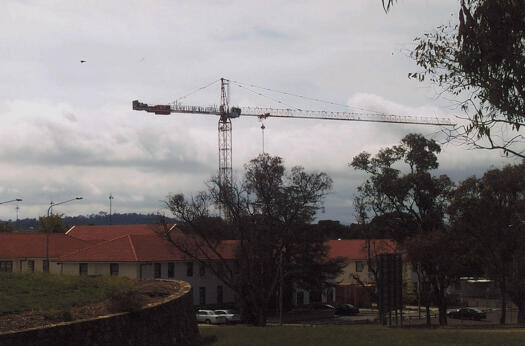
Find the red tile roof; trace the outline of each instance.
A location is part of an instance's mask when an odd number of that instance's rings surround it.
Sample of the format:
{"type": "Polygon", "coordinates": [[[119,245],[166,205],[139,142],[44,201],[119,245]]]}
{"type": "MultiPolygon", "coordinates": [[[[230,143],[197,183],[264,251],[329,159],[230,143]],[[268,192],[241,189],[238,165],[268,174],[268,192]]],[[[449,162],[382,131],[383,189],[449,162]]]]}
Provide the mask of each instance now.
{"type": "MultiPolygon", "coordinates": [[[[331,240],[326,243],[330,247],[329,254],[329,258],[344,257],[349,259],[366,260],[368,257],[368,253],[366,245],[366,240],[362,239],[353,239],[349,240],[331,240]]],[[[371,254],[374,256],[383,253],[393,253],[396,249],[396,244],[392,240],[382,239],[370,240],[371,248],[371,254]]]]}
{"type": "MultiPolygon", "coordinates": [[[[46,258],[46,233],[0,233],[0,259],[29,258],[46,258]]],[[[49,256],[53,258],[94,244],[93,240],[90,242],[68,236],[68,235],[56,233],[51,233],[49,236],[49,256]]]]}
{"type": "MultiPolygon", "coordinates": [[[[138,234],[148,235],[155,234],[163,231],[159,225],[146,225],[104,225],[90,226],[84,225],[71,227],[66,233],[67,235],[84,240],[111,240],[126,235],[131,234],[140,235],[138,234]]],[[[174,225],[170,225],[172,228],[174,225]]]]}
{"type": "MultiPolygon", "coordinates": [[[[114,262],[141,262],[164,261],[174,261],[189,260],[191,257],[178,250],[175,246],[157,234],[129,234],[88,247],[79,250],[60,257],[60,261],[68,262],[66,261],[77,262],[81,261],[114,262]]],[[[236,241],[223,241],[218,250],[225,259],[233,259],[234,249],[236,241]]],[[[214,254],[204,252],[196,255],[201,259],[216,258],[214,254]]],[[[183,237],[188,241],[189,237],[183,237]]]]}
{"type": "MultiPolygon", "coordinates": [[[[60,261],[140,262],[189,260],[190,258],[161,236],[158,226],[148,225],[116,225],[112,226],[74,226],[65,234],[50,234],[49,243],[49,253],[51,258],[58,257],[60,261]]],[[[0,259],[29,258],[45,258],[46,234],[42,233],[21,234],[17,233],[0,233],[0,259]]],[[[367,259],[366,240],[336,240],[328,241],[330,258],[341,257],[346,257],[350,259],[367,259]]],[[[234,240],[225,240],[219,245],[218,251],[224,259],[235,259],[235,249],[238,242],[234,240]]],[[[390,240],[376,240],[371,242],[374,249],[372,254],[395,252],[395,243],[390,240]]],[[[178,232],[171,237],[175,242],[186,247],[198,248],[199,239],[178,232]]],[[[198,258],[205,259],[217,258],[217,254],[208,249],[196,253],[198,258]]]]}

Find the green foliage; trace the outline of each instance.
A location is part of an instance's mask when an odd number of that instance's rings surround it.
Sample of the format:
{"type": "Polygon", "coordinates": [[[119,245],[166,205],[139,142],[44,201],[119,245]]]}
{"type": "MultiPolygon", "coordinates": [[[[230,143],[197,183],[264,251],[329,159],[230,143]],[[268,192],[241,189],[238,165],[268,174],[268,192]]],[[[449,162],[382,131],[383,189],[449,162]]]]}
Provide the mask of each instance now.
{"type": "Polygon", "coordinates": [[[361,216],[365,221],[374,218],[374,226],[389,229],[394,239],[401,242],[412,234],[430,231],[437,228],[442,228],[445,209],[453,184],[446,174],[436,177],[431,175],[429,171],[438,167],[437,156],[441,149],[439,145],[433,140],[429,140],[418,134],[409,134],[401,140],[400,145],[381,149],[375,156],[363,151],[355,157],[350,165],[354,168],[369,173],[369,178],[359,187],[355,204],[360,206],[361,216]],[[406,164],[404,171],[400,169],[406,164]]]}
{"type": "Polygon", "coordinates": [[[281,270],[283,279],[286,283],[294,282],[309,287],[314,286],[318,288],[324,286],[342,270],[343,259],[328,259],[328,250],[324,244],[324,234],[310,225],[318,211],[322,209],[324,198],[332,186],[332,180],[324,173],[308,173],[301,167],[285,168],[281,158],[267,155],[260,155],[245,165],[245,172],[241,182],[226,185],[217,178],[212,178],[208,185],[208,190],[188,198],[180,194],[170,196],[167,205],[176,217],[184,222],[179,226],[185,234],[197,235],[189,241],[170,235],[173,244],[181,251],[203,263],[238,295],[242,313],[247,320],[258,325],[265,325],[268,306],[278,290],[281,270]],[[235,239],[239,241],[235,250],[236,262],[225,260],[220,251],[223,239],[235,239]],[[223,220],[213,213],[219,209],[227,217],[223,220]],[[220,261],[220,267],[209,266],[220,261]],[[201,261],[204,256],[209,261],[201,261]]]}
{"type": "Polygon", "coordinates": [[[38,222],[38,232],[60,233],[64,233],[68,230],[66,226],[63,221],[63,214],[51,214],[48,216],[43,216],[39,217],[38,222]]]}
{"type": "Polygon", "coordinates": [[[439,345],[522,345],[525,337],[525,332],[517,330],[508,331],[484,329],[483,330],[445,329],[389,328],[374,325],[335,326],[323,325],[301,327],[293,326],[260,328],[243,326],[225,326],[220,328],[200,327],[200,333],[207,346],[243,346],[247,345],[256,346],[268,345],[307,346],[386,345],[410,346],[439,345]]]}
{"type": "Polygon", "coordinates": [[[481,178],[471,177],[461,183],[455,193],[449,210],[451,222],[456,232],[460,232],[470,241],[469,254],[481,263],[486,275],[497,282],[504,296],[509,293],[513,301],[520,309],[520,317],[525,323],[525,280],[522,275],[525,269],[525,161],[519,165],[507,166],[502,169],[493,169],[486,172],[481,178]]]}
{"type": "Polygon", "coordinates": [[[52,309],[44,312],[43,314],[46,319],[53,321],[61,321],[59,322],[66,321],[70,321],[73,319],[70,308],[67,308],[63,309],[52,309]]]}
{"type": "MultiPolygon", "coordinates": [[[[420,282],[429,289],[425,290],[428,294],[424,299],[427,306],[430,304],[432,296],[440,309],[440,324],[446,324],[446,305],[445,292],[448,285],[462,272],[453,262],[454,258],[438,251],[448,250],[445,246],[453,241],[443,236],[445,213],[454,185],[447,175],[433,176],[429,171],[438,168],[437,154],[442,150],[437,143],[418,134],[407,134],[399,145],[381,149],[374,157],[365,152],[355,156],[350,166],[369,173],[369,178],[359,187],[355,203],[360,218],[365,222],[371,218],[368,229],[386,229],[405,249],[409,258],[418,270],[420,282]],[[403,172],[399,167],[405,167],[403,172]]],[[[427,323],[431,322],[427,313],[427,323]]]]}
{"type": "Polygon", "coordinates": [[[50,315],[56,314],[60,311],[67,311],[68,307],[104,300],[108,294],[131,287],[132,282],[123,278],[113,277],[97,277],[75,276],[56,275],[45,273],[0,273],[0,314],[36,310],[46,311],[51,310],[50,315]]]}
{"type": "MultiPolygon", "coordinates": [[[[417,45],[411,55],[422,71],[408,74],[408,78],[413,78],[419,81],[429,80],[446,92],[462,98],[461,107],[468,115],[469,124],[450,135],[466,140],[476,147],[486,149],[501,149],[507,155],[511,154],[524,157],[523,143],[524,137],[519,130],[525,123],[525,2],[517,0],[462,0],[459,15],[459,25],[444,25],[416,39],[417,45]]],[[[393,1],[388,1],[389,7],[393,1]]]]}
{"type": "Polygon", "coordinates": [[[15,230],[9,222],[1,222],[0,225],[0,233],[10,233],[15,232],[15,230]]]}

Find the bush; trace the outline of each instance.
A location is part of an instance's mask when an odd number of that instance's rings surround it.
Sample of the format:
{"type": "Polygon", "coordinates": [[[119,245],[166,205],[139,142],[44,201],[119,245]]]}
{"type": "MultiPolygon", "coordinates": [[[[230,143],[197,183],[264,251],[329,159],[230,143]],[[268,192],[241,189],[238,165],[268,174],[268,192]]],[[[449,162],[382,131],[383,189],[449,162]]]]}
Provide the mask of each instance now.
{"type": "Polygon", "coordinates": [[[66,321],[72,321],[73,319],[70,309],[66,309],[56,310],[52,309],[54,310],[50,310],[43,312],[43,316],[48,320],[59,322],[66,321]]]}
{"type": "Polygon", "coordinates": [[[143,306],[145,302],[143,296],[135,289],[129,288],[127,289],[113,292],[108,295],[109,303],[108,310],[114,313],[121,312],[130,312],[139,310],[143,306]]]}

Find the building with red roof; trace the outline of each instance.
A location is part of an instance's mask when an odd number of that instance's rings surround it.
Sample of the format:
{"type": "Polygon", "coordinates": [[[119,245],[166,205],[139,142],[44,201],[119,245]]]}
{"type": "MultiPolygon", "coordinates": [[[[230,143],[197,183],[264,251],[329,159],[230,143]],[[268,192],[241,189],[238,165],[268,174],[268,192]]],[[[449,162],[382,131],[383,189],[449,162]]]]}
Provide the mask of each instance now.
{"type": "MultiPolygon", "coordinates": [[[[48,236],[44,233],[0,233],[0,271],[43,271],[44,263],[46,256],[46,238],[48,236]]],[[[61,268],[56,265],[57,260],[61,255],[87,247],[97,243],[97,241],[86,241],[69,236],[65,234],[51,233],[48,239],[48,251],[50,262],[56,264],[50,266],[50,272],[55,273],[59,273],[61,268]]]]}
{"type": "MultiPolygon", "coordinates": [[[[116,225],[112,226],[74,226],[64,234],[49,234],[50,272],[71,275],[116,275],[139,279],[148,279],[157,278],[185,280],[194,286],[194,301],[195,305],[220,304],[234,301],[233,292],[200,262],[212,259],[218,255],[201,250],[206,247],[193,246],[196,250],[192,253],[199,261],[192,258],[167,241],[163,230],[157,225],[116,225]]],[[[381,253],[395,253],[395,243],[389,240],[332,240],[327,242],[330,258],[345,257],[348,263],[343,272],[337,279],[335,289],[313,294],[297,288],[293,301],[298,305],[316,302],[348,302],[347,295],[341,298],[344,287],[375,283],[368,266],[368,260],[381,253]]],[[[46,233],[2,233],[0,237],[0,271],[42,271],[46,254],[46,233]]],[[[237,241],[233,240],[222,241],[218,248],[221,258],[234,261],[237,241]]],[[[197,245],[199,239],[178,233],[171,238],[179,244],[197,245]]],[[[168,231],[174,230],[176,225],[169,225],[168,231]]]]}

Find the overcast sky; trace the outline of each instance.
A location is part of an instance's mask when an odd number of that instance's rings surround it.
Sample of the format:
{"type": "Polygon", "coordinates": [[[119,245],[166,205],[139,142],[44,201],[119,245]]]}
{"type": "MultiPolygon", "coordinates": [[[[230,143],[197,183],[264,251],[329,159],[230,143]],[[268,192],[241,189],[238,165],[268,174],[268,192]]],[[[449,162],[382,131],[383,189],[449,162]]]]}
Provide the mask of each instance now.
{"type": "MultiPolygon", "coordinates": [[[[441,24],[456,20],[459,0],[400,0],[388,15],[384,13],[380,0],[324,1],[174,1],[60,1],[2,0],[0,6],[0,202],[21,197],[20,218],[45,215],[50,201],[59,202],[82,195],[84,200],[57,207],[54,211],[70,215],[109,212],[109,194],[113,193],[113,212],[158,212],[169,193],[194,193],[204,188],[204,182],[216,172],[218,164],[217,117],[202,115],[153,116],[130,109],[134,99],[153,104],[168,103],[222,77],[241,82],[348,105],[350,110],[362,109],[416,116],[461,116],[452,99],[437,98],[439,89],[407,79],[407,74],[418,69],[407,56],[415,37],[441,24]]],[[[379,148],[396,144],[406,133],[419,132],[441,141],[438,127],[327,121],[267,119],[265,123],[265,152],[283,157],[287,166],[301,165],[310,171],[325,171],[334,179],[334,188],[319,219],[335,219],[347,224],[354,220],[352,201],[357,187],[366,177],[347,166],[353,157],[363,151],[376,152],[379,148]]],[[[475,151],[449,144],[442,149],[439,173],[447,173],[456,181],[514,161],[502,157],[500,153],[475,151]]],[[[262,152],[261,124],[256,118],[240,118],[233,121],[233,174],[242,174],[242,165],[262,152]]],[[[322,110],[346,110],[326,103],[311,102],[263,90],[264,98],[232,85],[230,102],[237,105],[280,107],[278,100],[295,107],[322,110]]],[[[219,103],[220,89],[218,83],[181,101],[186,104],[206,106],[219,103]]],[[[16,219],[15,204],[0,205],[0,219],[16,219]]]]}

